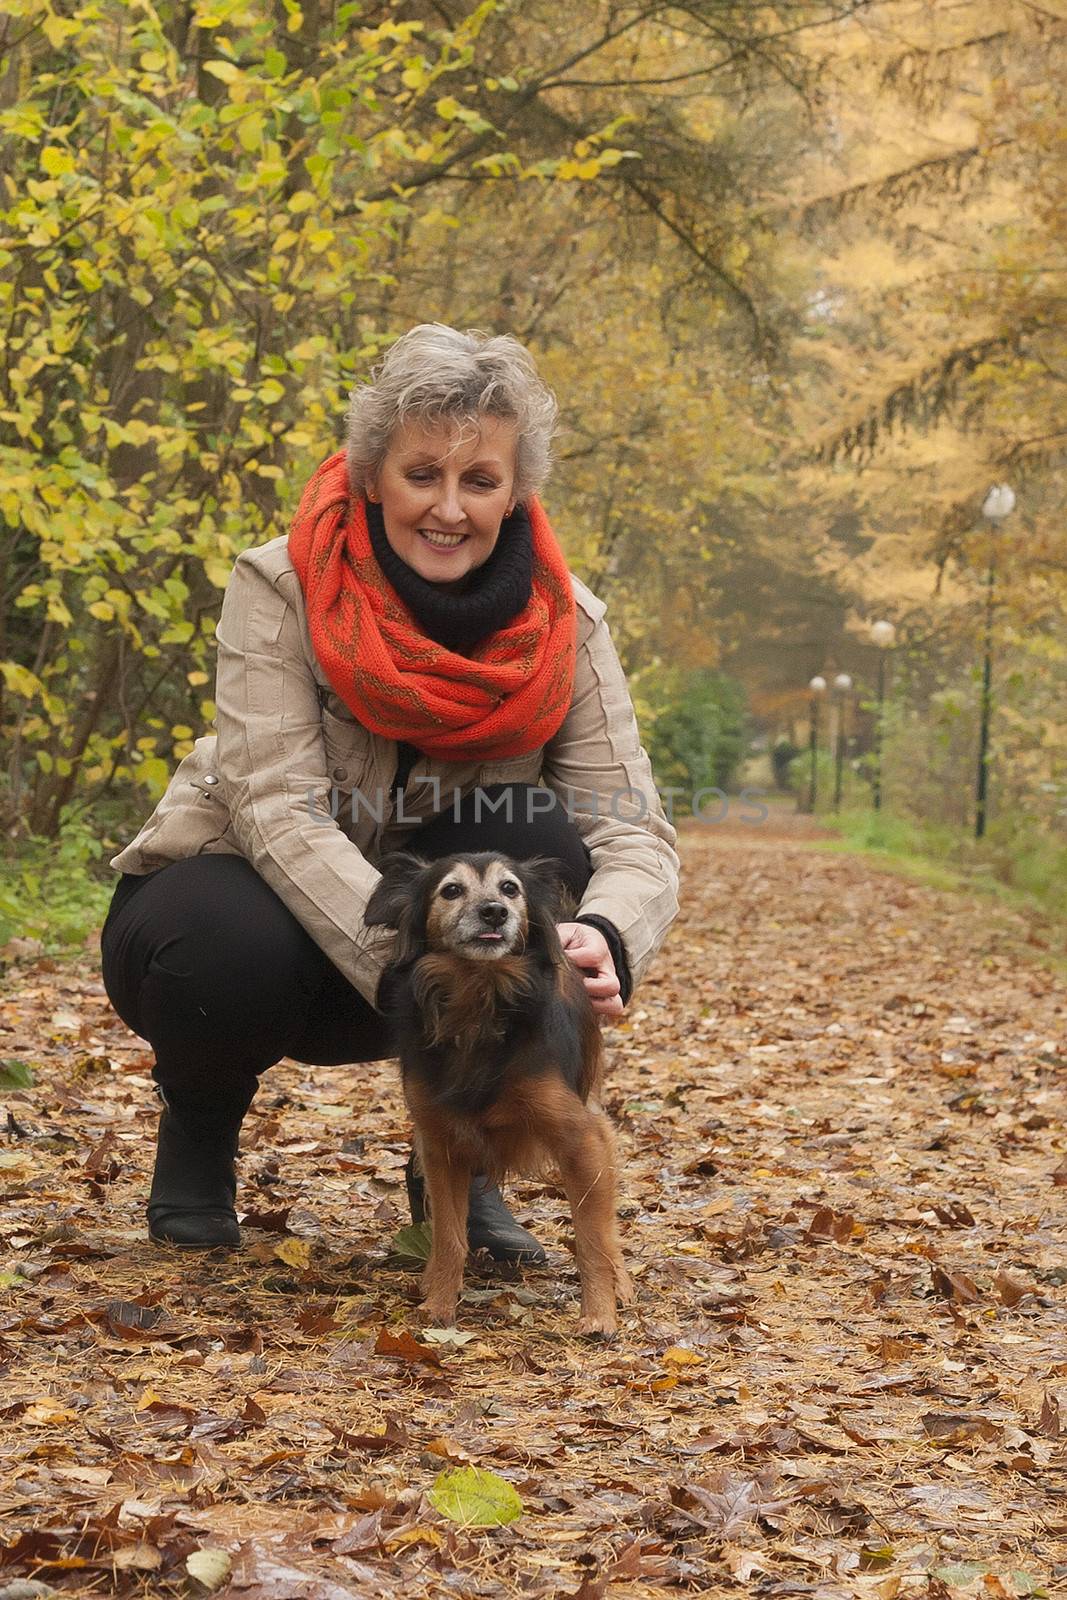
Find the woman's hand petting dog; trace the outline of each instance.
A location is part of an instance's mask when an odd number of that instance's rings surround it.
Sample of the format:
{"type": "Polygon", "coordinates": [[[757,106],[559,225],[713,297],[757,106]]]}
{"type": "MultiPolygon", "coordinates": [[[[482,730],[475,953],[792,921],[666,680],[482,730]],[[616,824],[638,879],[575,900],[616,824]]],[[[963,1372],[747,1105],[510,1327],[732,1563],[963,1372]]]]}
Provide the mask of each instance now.
{"type": "Polygon", "coordinates": [[[598,929],[586,923],[564,922],[556,925],[564,953],[581,973],[585,990],[590,999],[593,1011],[599,1015],[615,1017],[623,1013],[619,982],[610,949],[604,936],[598,929]]]}

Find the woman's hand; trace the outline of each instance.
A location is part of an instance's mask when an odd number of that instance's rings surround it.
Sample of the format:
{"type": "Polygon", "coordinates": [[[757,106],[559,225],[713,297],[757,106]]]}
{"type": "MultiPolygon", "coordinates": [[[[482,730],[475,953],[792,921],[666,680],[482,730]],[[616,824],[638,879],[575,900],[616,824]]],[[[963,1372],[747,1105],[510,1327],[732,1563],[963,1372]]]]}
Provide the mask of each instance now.
{"type": "Polygon", "coordinates": [[[598,929],[583,923],[565,922],[556,925],[564,952],[581,973],[585,989],[590,998],[594,1012],[604,1016],[617,1017],[623,1012],[619,981],[607,941],[598,929]]]}

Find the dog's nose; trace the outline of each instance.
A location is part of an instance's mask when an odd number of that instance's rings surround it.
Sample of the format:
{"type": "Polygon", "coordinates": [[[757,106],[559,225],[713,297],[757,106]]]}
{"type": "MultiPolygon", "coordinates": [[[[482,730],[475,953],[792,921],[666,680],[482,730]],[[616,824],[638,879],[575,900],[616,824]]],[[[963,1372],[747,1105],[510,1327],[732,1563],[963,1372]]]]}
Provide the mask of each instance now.
{"type": "Polygon", "coordinates": [[[507,907],[500,901],[484,901],[479,907],[479,917],[486,926],[493,929],[499,929],[507,919],[508,913],[507,907]]]}

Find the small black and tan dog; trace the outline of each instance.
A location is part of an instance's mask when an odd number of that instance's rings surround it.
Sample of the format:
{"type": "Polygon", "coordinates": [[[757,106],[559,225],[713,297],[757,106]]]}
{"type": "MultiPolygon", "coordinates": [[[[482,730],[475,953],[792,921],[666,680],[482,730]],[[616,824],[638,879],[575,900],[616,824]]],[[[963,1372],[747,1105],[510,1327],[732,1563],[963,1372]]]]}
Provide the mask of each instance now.
{"type": "Polygon", "coordinates": [[[497,1181],[508,1171],[529,1173],[551,1163],[558,1167],[573,1216],[581,1291],[580,1333],[610,1337],[617,1327],[616,1304],[633,1298],[618,1240],[614,1135],[597,1101],[603,1064],[599,1027],[576,966],[563,953],[555,922],[560,906],[548,861],[517,863],[499,854],[471,852],[428,863],[407,853],[387,858],[365,914],[365,922],[397,929],[397,947],[382,987],[384,1008],[397,1034],[405,1097],[414,1121],[418,1154],[427,1188],[432,1230],[431,1256],[422,1280],[424,1317],[433,1324],[453,1324],[467,1252],[467,1212],[471,1176],[482,1172],[497,1181]]]}

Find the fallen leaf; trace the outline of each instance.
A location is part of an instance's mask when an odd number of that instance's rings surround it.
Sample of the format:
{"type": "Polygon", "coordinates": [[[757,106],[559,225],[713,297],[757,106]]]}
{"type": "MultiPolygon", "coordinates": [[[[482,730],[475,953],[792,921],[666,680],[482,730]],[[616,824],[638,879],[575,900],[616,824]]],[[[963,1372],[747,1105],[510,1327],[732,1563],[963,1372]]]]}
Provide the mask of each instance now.
{"type": "Polygon", "coordinates": [[[121,1547],[111,1552],[111,1561],[116,1568],[124,1570],[149,1571],[158,1569],[162,1564],[162,1554],[156,1546],[143,1542],[121,1547]]]}
{"type": "Polygon", "coordinates": [[[5,1059],[0,1062],[0,1089],[19,1089],[31,1087],[34,1082],[34,1073],[29,1064],[17,1059],[5,1059]]]}
{"type": "Polygon", "coordinates": [[[44,953],[44,945],[41,940],[31,937],[17,936],[8,940],[0,950],[0,961],[6,962],[10,961],[35,960],[44,953]]]}
{"type": "Polygon", "coordinates": [[[229,1551],[214,1547],[204,1547],[192,1553],[186,1558],[185,1567],[190,1576],[209,1591],[217,1590],[227,1581],[231,1573],[233,1564],[229,1551]]]}
{"type": "Polygon", "coordinates": [[[426,1452],[458,1465],[465,1465],[470,1464],[468,1454],[452,1441],[443,1436],[434,1438],[427,1442],[424,1448],[426,1452]]]}
{"type": "Polygon", "coordinates": [[[437,1511],[451,1520],[468,1527],[489,1527],[510,1524],[522,1515],[523,1507],[520,1497],[507,1480],[487,1470],[475,1467],[447,1468],[436,1476],[428,1497],[437,1511]]]}
{"type": "Polygon", "coordinates": [[[37,1401],[29,1404],[23,1413],[23,1420],[31,1425],[40,1426],[62,1425],[78,1420],[78,1412],[58,1406],[49,1401],[37,1401]]]}
{"type": "Polygon", "coordinates": [[[436,1344],[458,1348],[465,1346],[477,1338],[476,1334],[472,1332],[459,1330],[453,1327],[429,1327],[422,1330],[422,1338],[432,1344],[436,1344]]]}
{"type": "Polygon", "coordinates": [[[705,1357],[693,1350],[680,1346],[674,1346],[667,1349],[661,1357],[662,1364],[666,1366],[684,1367],[689,1366],[701,1366],[705,1364],[705,1357]]]}
{"type": "Polygon", "coordinates": [[[386,1416],[383,1431],[373,1433],[362,1433],[333,1424],[327,1424],[336,1442],[330,1454],[335,1456],[354,1451],[374,1455],[386,1453],[408,1444],[409,1437],[402,1423],[396,1417],[386,1416]]]}
{"type": "Polygon", "coordinates": [[[924,1430],[930,1438],[940,1442],[954,1444],[976,1437],[987,1439],[999,1437],[1000,1431],[996,1425],[980,1415],[960,1413],[925,1413],[921,1419],[924,1430]]]}
{"type": "Polygon", "coordinates": [[[389,1554],[414,1544],[426,1544],[436,1548],[441,1548],[445,1542],[439,1530],[424,1525],[413,1525],[383,1539],[384,1547],[389,1554]]]}
{"type": "Polygon", "coordinates": [[[942,1298],[967,1304],[976,1303],[980,1298],[979,1291],[973,1281],[965,1273],[951,1273],[934,1264],[931,1271],[934,1286],[937,1292],[942,1298]]]}
{"type": "Polygon", "coordinates": [[[1038,1431],[1046,1438],[1057,1440],[1062,1436],[1065,1431],[1062,1415],[1058,1404],[1051,1395],[1045,1393],[1039,1418],[1036,1426],[1038,1431]]]}
{"type": "Polygon", "coordinates": [[[403,1361],[421,1363],[439,1369],[442,1365],[441,1358],[435,1350],[419,1343],[415,1339],[406,1329],[401,1329],[399,1334],[394,1334],[385,1328],[381,1328],[374,1349],[374,1353],[403,1361]]]}
{"type": "Polygon", "coordinates": [[[432,1243],[432,1236],[429,1224],[424,1222],[406,1226],[397,1232],[393,1241],[393,1249],[396,1255],[410,1261],[424,1263],[429,1260],[432,1243]]]}
{"type": "Polygon", "coordinates": [[[993,1282],[994,1288],[1005,1306],[1012,1308],[1029,1295],[1033,1295],[1036,1291],[1030,1286],[1009,1274],[1006,1270],[1002,1269],[997,1272],[993,1282]]]}
{"type": "Polygon", "coordinates": [[[307,1270],[311,1263],[311,1245],[305,1238],[289,1237],[274,1246],[273,1255],[286,1264],[300,1270],[307,1270]]]}
{"type": "Polygon", "coordinates": [[[114,1336],[132,1341],[150,1342],[159,1335],[155,1331],[165,1318],[165,1312],[159,1306],[146,1306],[133,1302],[115,1300],[107,1303],[103,1311],[107,1327],[114,1336]]]}
{"type": "Polygon", "coordinates": [[[805,1237],[809,1240],[831,1240],[838,1243],[846,1243],[857,1230],[853,1216],[848,1213],[838,1213],[828,1207],[820,1207],[814,1213],[807,1228],[805,1237]]]}
{"type": "Polygon", "coordinates": [[[711,1479],[709,1484],[691,1482],[669,1488],[670,1498],[674,1505],[687,1512],[693,1519],[713,1533],[728,1536],[770,1512],[783,1510],[791,1501],[775,1496],[771,1481],[765,1478],[745,1479],[725,1469],[711,1479]]]}

